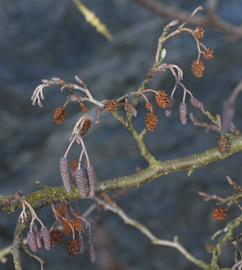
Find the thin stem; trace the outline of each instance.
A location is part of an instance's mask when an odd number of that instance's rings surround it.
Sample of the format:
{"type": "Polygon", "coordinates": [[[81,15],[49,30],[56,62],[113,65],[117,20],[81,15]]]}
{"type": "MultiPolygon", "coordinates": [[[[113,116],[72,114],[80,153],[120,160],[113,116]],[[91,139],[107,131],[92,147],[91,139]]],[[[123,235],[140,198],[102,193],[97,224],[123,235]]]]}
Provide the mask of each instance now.
{"type": "Polygon", "coordinates": [[[76,139],[76,135],[74,135],[66,151],[64,155],[64,157],[67,157],[67,155],[70,150],[70,148],[71,148],[73,144],[76,139]]]}
{"type": "Polygon", "coordinates": [[[29,251],[27,247],[23,244],[21,244],[21,246],[25,252],[27,254],[31,257],[32,257],[38,261],[39,261],[41,268],[41,270],[44,270],[44,263],[45,261],[43,259],[29,251]]]}

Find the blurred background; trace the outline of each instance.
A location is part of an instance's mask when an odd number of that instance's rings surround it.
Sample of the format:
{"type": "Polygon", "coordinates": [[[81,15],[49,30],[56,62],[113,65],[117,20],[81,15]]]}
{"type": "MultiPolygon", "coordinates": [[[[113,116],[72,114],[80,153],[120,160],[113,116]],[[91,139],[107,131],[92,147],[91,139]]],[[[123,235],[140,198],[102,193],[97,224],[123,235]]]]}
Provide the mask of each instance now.
{"type": "MultiPolygon", "coordinates": [[[[68,82],[75,82],[73,75],[77,75],[85,81],[95,98],[99,100],[117,98],[126,93],[136,90],[153,64],[158,40],[169,19],[159,17],[132,1],[110,0],[83,1],[106,25],[113,35],[115,41],[109,42],[94,29],[84,18],[72,1],[62,0],[44,0],[40,1],[22,0],[2,0],[0,6],[0,148],[0,195],[12,195],[18,190],[24,194],[37,190],[36,181],[40,181],[41,185],[60,186],[59,159],[64,154],[73,125],[80,116],[79,106],[75,104],[67,105],[68,119],[58,127],[51,119],[56,108],[64,104],[67,92],[61,94],[58,87],[50,87],[44,91],[45,99],[42,108],[32,106],[30,98],[35,88],[45,79],[59,77],[68,82]]],[[[216,207],[213,201],[205,203],[196,192],[201,191],[220,196],[232,195],[233,191],[226,181],[227,174],[241,186],[241,154],[239,153],[227,159],[196,170],[190,176],[184,171],[161,177],[138,188],[133,188],[127,191],[126,195],[117,199],[117,203],[125,210],[128,215],[144,224],[158,237],[171,241],[175,235],[179,236],[180,243],[197,258],[210,261],[210,254],[206,252],[204,245],[215,231],[225,226],[225,222],[218,223],[212,219],[212,211],[216,207]]],[[[147,238],[134,228],[124,224],[120,218],[111,213],[97,211],[90,216],[93,232],[93,240],[97,255],[97,261],[94,265],[89,262],[88,252],[74,258],[68,256],[65,244],[56,247],[48,252],[42,249],[37,253],[46,261],[45,269],[65,269],[70,265],[72,270],[79,269],[103,269],[110,270],[119,269],[140,270],[153,269],[199,269],[187,260],[177,251],[170,248],[152,245],[147,238]],[[104,250],[113,262],[110,267],[102,262],[104,250]]],[[[196,45],[192,36],[186,33],[174,37],[165,44],[167,55],[165,62],[179,65],[184,71],[184,85],[200,100],[211,113],[221,113],[223,102],[242,78],[242,41],[231,42],[222,34],[215,30],[206,29],[206,37],[202,42],[208,47],[214,50],[215,59],[205,62],[206,69],[202,78],[198,79],[193,76],[190,68],[192,63],[197,57],[196,45]]],[[[104,180],[119,176],[135,173],[137,167],[146,168],[147,164],[141,156],[134,140],[128,132],[105,111],[101,116],[99,125],[93,125],[84,138],[91,162],[95,169],[98,180],[104,180]]],[[[166,119],[163,109],[155,108],[155,112],[159,115],[159,123],[155,132],[147,132],[145,139],[149,149],[156,158],[164,160],[180,157],[203,151],[216,145],[216,133],[210,132],[206,135],[203,128],[195,127],[190,121],[184,126],[180,123],[178,109],[183,93],[179,87],[175,96],[176,106],[171,117],[166,119]]],[[[241,0],[220,0],[217,15],[235,25],[242,24],[241,14],[242,8],[241,0]]],[[[20,209],[13,214],[1,213],[0,232],[0,249],[11,244],[14,230],[20,209]]],[[[157,74],[148,87],[159,90],[163,89],[170,94],[175,80],[169,72],[157,74]]],[[[175,7],[191,12],[199,5],[204,5],[206,1],[179,0],[161,1],[175,7]]],[[[234,262],[234,247],[226,243],[220,263],[225,267],[231,267],[234,262]]],[[[139,112],[134,124],[140,132],[145,126],[145,104],[141,102],[137,108],[139,112]]],[[[22,252],[23,269],[40,269],[39,263],[22,252]]],[[[50,208],[45,208],[38,213],[43,222],[50,228],[54,221],[50,208]]],[[[237,108],[234,122],[238,129],[242,128],[240,120],[242,96],[237,99],[237,108]]],[[[229,211],[228,222],[241,213],[235,204],[229,211]]],[[[0,266],[3,270],[14,269],[12,258],[9,254],[6,263],[0,266]]],[[[78,159],[81,147],[77,145],[71,150],[70,159],[78,159]]],[[[188,103],[188,111],[203,121],[207,120],[188,103]]],[[[79,201],[80,210],[84,212],[92,201],[79,201]]],[[[95,107],[89,107],[90,112],[94,113],[95,107]]]]}

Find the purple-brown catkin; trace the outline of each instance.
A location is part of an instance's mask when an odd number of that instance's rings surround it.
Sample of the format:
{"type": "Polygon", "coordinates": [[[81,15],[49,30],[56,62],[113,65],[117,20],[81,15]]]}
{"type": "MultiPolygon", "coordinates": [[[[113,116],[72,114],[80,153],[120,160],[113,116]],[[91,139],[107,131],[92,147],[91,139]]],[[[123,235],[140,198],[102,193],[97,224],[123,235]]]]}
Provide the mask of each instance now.
{"type": "Polygon", "coordinates": [[[89,195],[90,197],[94,197],[95,193],[95,186],[96,178],[94,168],[92,166],[88,166],[86,169],[87,177],[89,184],[89,195]]]}
{"type": "Polygon", "coordinates": [[[31,251],[35,253],[37,252],[37,245],[36,241],[35,234],[33,231],[29,231],[27,234],[27,238],[29,246],[31,251]]]}
{"type": "Polygon", "coordinates": [[[75,172],[75,177],[79,193],[81,197],[81,198],[85,198],[86,196],[86,188],[84,176],[83,171],[80,167],[80,169],[77,168],[75,172]]]}
{"type": "Polygon", "coordinates": [[[78,239],[80,243],[80,253],[83,254],[84,252],[84,239],[81,233],[79,233],[78,238],[78,239]]]}
{"type": "Polygon", "coordinates": [[[42,238],[43,238],[44,246],[46,250],[50,250],[51,246],[51,242],[50,233],[47,227],[46,228],[45,226],[41,228],[42,238]]]}
{"type": "Polygon", "coordinates": [[[70,177],[70,175],[68,167],[68,161],[66,157],[61,157],[60,162],[60,170],[63,183],[63,185],[67,193],[68,191],[68,194],[71,190],[70,177]]]}
{"type": "Polygon", "coordinates": [[[174,105],[174,98],[172,97],[169,98],[169,103],[167,109],[165,111],[166,116],[169,117],[171,115],[174,105]]]}
{"type": "Polygon", "coordinates": [[[180,105],[179,110],[181,123],[184,125],[187,123],[187,107],[185,103],[186,102],[182,102],[180,105]]]}
{"type": "Polygon", "coordinates": [[[95,263],[96,259],[95,249],[93,245],[90,243],[88,249],[90,260],[92,263],[95,263]]]}
{"type": "Polygon", "coordinates": [[[32,229],[35,235],[36,243],[38,248],[42,248],[40,247],[42,246],[39,234],[38,228],[36,224],[37,223],[34,223],[32,229]]]}
{"type": "Polygon", "coordinates": [[[196,98],[192,97],[191,96],[190,101],[191,103],[194,107],[199,109],[203,109],[204,107],[203,103],[197,100],[196,98]]]}

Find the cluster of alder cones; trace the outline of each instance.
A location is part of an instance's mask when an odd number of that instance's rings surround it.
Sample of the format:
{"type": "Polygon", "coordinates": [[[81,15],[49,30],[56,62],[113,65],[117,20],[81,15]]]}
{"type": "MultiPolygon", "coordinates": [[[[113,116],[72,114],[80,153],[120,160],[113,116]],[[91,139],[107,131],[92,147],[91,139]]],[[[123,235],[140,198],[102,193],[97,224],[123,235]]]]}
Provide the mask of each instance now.
{"type": "MultiPolygon", "coordinates": [[[[83,254],[85,245],[84,244],[84,240],[83,233],[84,229],[83,222],[79,218],[75,218],[71,221],[71,225],[74,230],[78,232],[78,237],[72,239],[68,241],[67,249],[68,253],[71,257],[75,257],[79,254],[83,254]]],[[[49,250],[56,245],[62,244],[64,237],[64,235],[62,231],[58,229],[52,229],[50,232],[47,227],[42,227],[41,230],[42,237],[45,249],[49,250]]],[[[27,234],[27,238],[30,249],[32,252],[36,253],[38,249],[42,246],[40,235],[36,223],[34,223],[30,230],[27,234]]],[[[90,237],[88,237],[89,244],[88,249],[90,260],[93,264],[96,260],[95,249],[91,242],[90,237]]]]}
{"type": "MultiPolygon", "coordinates": [[[[203,52],[199,53],[198,58],[198,59],[193,61],[191,68],[194,76],[198,78],[201,78],[203,75],[205,68],[204,62],[200,61],[200,54],[202,53],[204,58],[208,60],[209,60],[213,58],[213,53],[214,53],[212,49],[207,48],[203,45],[205,48],[203,52]]],[[[197,40],[199,39],[203,39],[205,35],[205,32],[203,28],[199,27],[198,27],[193,31],[193,35],[196,39],[199,44],[201,43],[197,40]]]]}
{"type": "MultiPolygon", "coordinates": [[[[72,239],[68,241],[67,249],[68,253],[71,257],[75,257],[79,254],[83,254],[84,252],[85,247],[84,240],[84,232],[83,234],[84,229],[84,225],[82,221],[78,218],[74,218],[74,219],[70,221],[70,223],[74,230],[78,232],[78,237],[72,239]]],[[[57,229],[50,231],[51,246],[62,244],[62,243],[64,236],[63,232],[58,229],[57,229]]],[[[90,260],[93,264],[95,262],[96,258],[95,253],[95,249],[92,243],[91,242],[90,237],[88,237],[89,245],[88,244],[88,249],[90,260]]]]}

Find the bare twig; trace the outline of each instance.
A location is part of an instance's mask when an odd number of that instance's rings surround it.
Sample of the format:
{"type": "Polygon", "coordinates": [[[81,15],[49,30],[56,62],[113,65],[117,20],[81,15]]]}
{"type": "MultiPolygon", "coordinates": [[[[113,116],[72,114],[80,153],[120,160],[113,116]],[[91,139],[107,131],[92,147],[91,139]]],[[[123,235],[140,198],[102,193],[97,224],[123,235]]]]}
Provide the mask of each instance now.
{"type": "Polygon", "coordinates": [[[44,270],[44,260],[38,256],[29,251],[28,249],[22,242],[21,246],[25,252],[27,254],[31,257],[32,257],[38,261],[39,261],[41,268],[41,270],[44,270]]]}
{"type": "Polygon", "coordinates": [[[195,26],[200,26],[212,28],[226,35],[231,41],[235,41],[242,38],[242,25],[236,26],[222,19],[215,14],[214,13],[216,6],[212,7],[213,11],[211,14],[211,7],[207,15],[198,15],[192,18],[190,17],[190,13],[185,11],[163,3],[163,2],[155,0],[131,0],[141,5],[162,17],[173,19],[177,19],[183,22],[188,21],[188,24],[195,26]]]}
{"type": "Polygon", "coordinates": [[[199,260],[197,259],[186,250],[178,241],[178,237],[174,237],[173,241],[164,240],[156,237],[148,228],[137,221],[131,218],[114,202],[105,194],[104,193],[104,197],[107,199],[105,201],[95,197],[94,200],[96,200],[98,204],[102,205],[105,209],[110,211],[120,216],[123,220],[125,224],[128,224],[136,228],[150,239],[151,243],[155,245],[159,245],[171,247],[176,249],[180,252],[190,261],[204,269],[208,269],[209,265],[204,262],[205,261],[199,260]]]}

